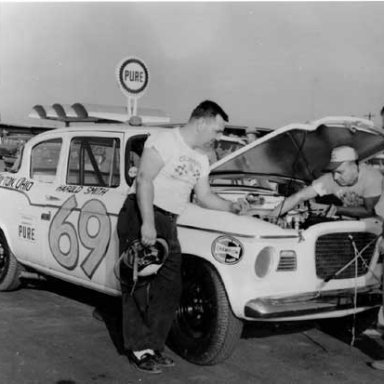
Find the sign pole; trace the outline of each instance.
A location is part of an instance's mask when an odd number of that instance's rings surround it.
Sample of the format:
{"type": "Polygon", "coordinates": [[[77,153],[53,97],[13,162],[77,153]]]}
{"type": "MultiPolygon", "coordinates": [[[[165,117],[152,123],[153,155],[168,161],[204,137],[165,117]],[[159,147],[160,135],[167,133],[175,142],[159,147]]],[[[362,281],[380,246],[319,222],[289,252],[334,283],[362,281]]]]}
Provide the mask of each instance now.
{"type": "Polygon", "coordinates": [[[130,118],[132,114],[131,102],[131,98],[129,95],[127,98],[127,113],[128,119],[130,118]]]}

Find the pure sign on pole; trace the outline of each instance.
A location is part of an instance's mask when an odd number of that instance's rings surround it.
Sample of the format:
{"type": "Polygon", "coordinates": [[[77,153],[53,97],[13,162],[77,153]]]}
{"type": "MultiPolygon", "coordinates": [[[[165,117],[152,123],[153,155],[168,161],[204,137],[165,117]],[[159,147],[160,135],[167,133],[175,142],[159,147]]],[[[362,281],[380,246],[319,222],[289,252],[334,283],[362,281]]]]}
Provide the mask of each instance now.
{"type": "Polygon", "coordinates": [[[137,101],[143,94],[149,83],[149,72],[144,62],[137,58],[129,57],[120,62],[117,68],[117,79],[123,93],[127,98],[127,102],[128,118],[137,115],[137,101]]]}

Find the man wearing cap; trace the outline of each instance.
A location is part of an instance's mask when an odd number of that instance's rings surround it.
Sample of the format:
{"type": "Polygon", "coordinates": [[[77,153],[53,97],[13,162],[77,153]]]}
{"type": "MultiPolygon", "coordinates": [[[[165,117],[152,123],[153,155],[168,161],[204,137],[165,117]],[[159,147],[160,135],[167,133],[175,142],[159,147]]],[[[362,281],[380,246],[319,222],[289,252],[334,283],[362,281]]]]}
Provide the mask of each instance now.
{"type": "Polygon", "coordinates": [[[272,216],[278,217],[293,209],[297,205],[305,201],[315,198],[316,196],[333,195],[341,200],[342,206],[331,205],[326,214],[329,218],[336,215],[341,215],[359,218],[374,216],[375,212],[374,208],[379,199],[382,192],[382,175],[379,171],[368,165],[358,163],[358,156],[354,148],[347,146],[340,146],[333,149],[331,155],[331,159],[326,169],[328,172],[317,179],[311,185],[292,195],[283,201],[279,206],[274,209],[272,216]]]}

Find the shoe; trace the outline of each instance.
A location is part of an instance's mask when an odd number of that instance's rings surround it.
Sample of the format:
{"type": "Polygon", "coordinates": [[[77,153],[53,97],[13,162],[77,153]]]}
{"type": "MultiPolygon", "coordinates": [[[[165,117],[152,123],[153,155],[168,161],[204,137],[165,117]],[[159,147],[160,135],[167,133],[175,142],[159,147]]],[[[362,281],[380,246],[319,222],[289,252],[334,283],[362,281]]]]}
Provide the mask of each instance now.
{"type": "Polygon", "coordinates": [[[129,356],[130,361],[134,364],[136,368],[140,371],[152,374],[157,374],[162,373],[162,371],[159,367],[155,360],[155,356],[149,353],[145,353],[141,358],[137,358],[132,352],[129,356]]]}
{"type": "Polygon", "coordinates": [[[371,367],[378,370],[384,370],[384,360],[376,360],[371,363],[371,367]]]}
{"type": "Polygon", "coordinates": [[[160,352],[159,351],[155,351],[154,360],[157,364],[157,365],[162,367],[166,367],[166,368],[175,366],[175,364],[174,360],[169,357],[165,356],[160,352]]]}
{"type": "Polygon", "coordinates": [[[99,321],[104,321],[103,316],[99,308],[94,308],[93,312],[92,313],[93,318],[94,318],[99,321]]]}

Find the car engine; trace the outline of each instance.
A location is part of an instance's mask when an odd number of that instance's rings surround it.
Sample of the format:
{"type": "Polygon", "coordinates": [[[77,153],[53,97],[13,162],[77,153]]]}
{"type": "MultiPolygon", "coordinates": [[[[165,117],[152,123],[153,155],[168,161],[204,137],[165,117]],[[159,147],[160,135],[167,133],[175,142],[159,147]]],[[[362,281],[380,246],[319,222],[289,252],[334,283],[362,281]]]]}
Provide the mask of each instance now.
{"type": "Polygon", "coordinates": [[[315,201],[306,202],[278,218],[272,216],[272,212],[280,203],[284,201],[284,196],[276,196],[248,193],[245,197],[252,209],[247,213],[252,216],[277,225],[285,229],[294,229],[296,230],[305,229],[313,225],[323,222],[336,221],[342,219],[338,217],[327,217],[326,214],[329,208],[329,204],[318,203],[315,201]]]}

